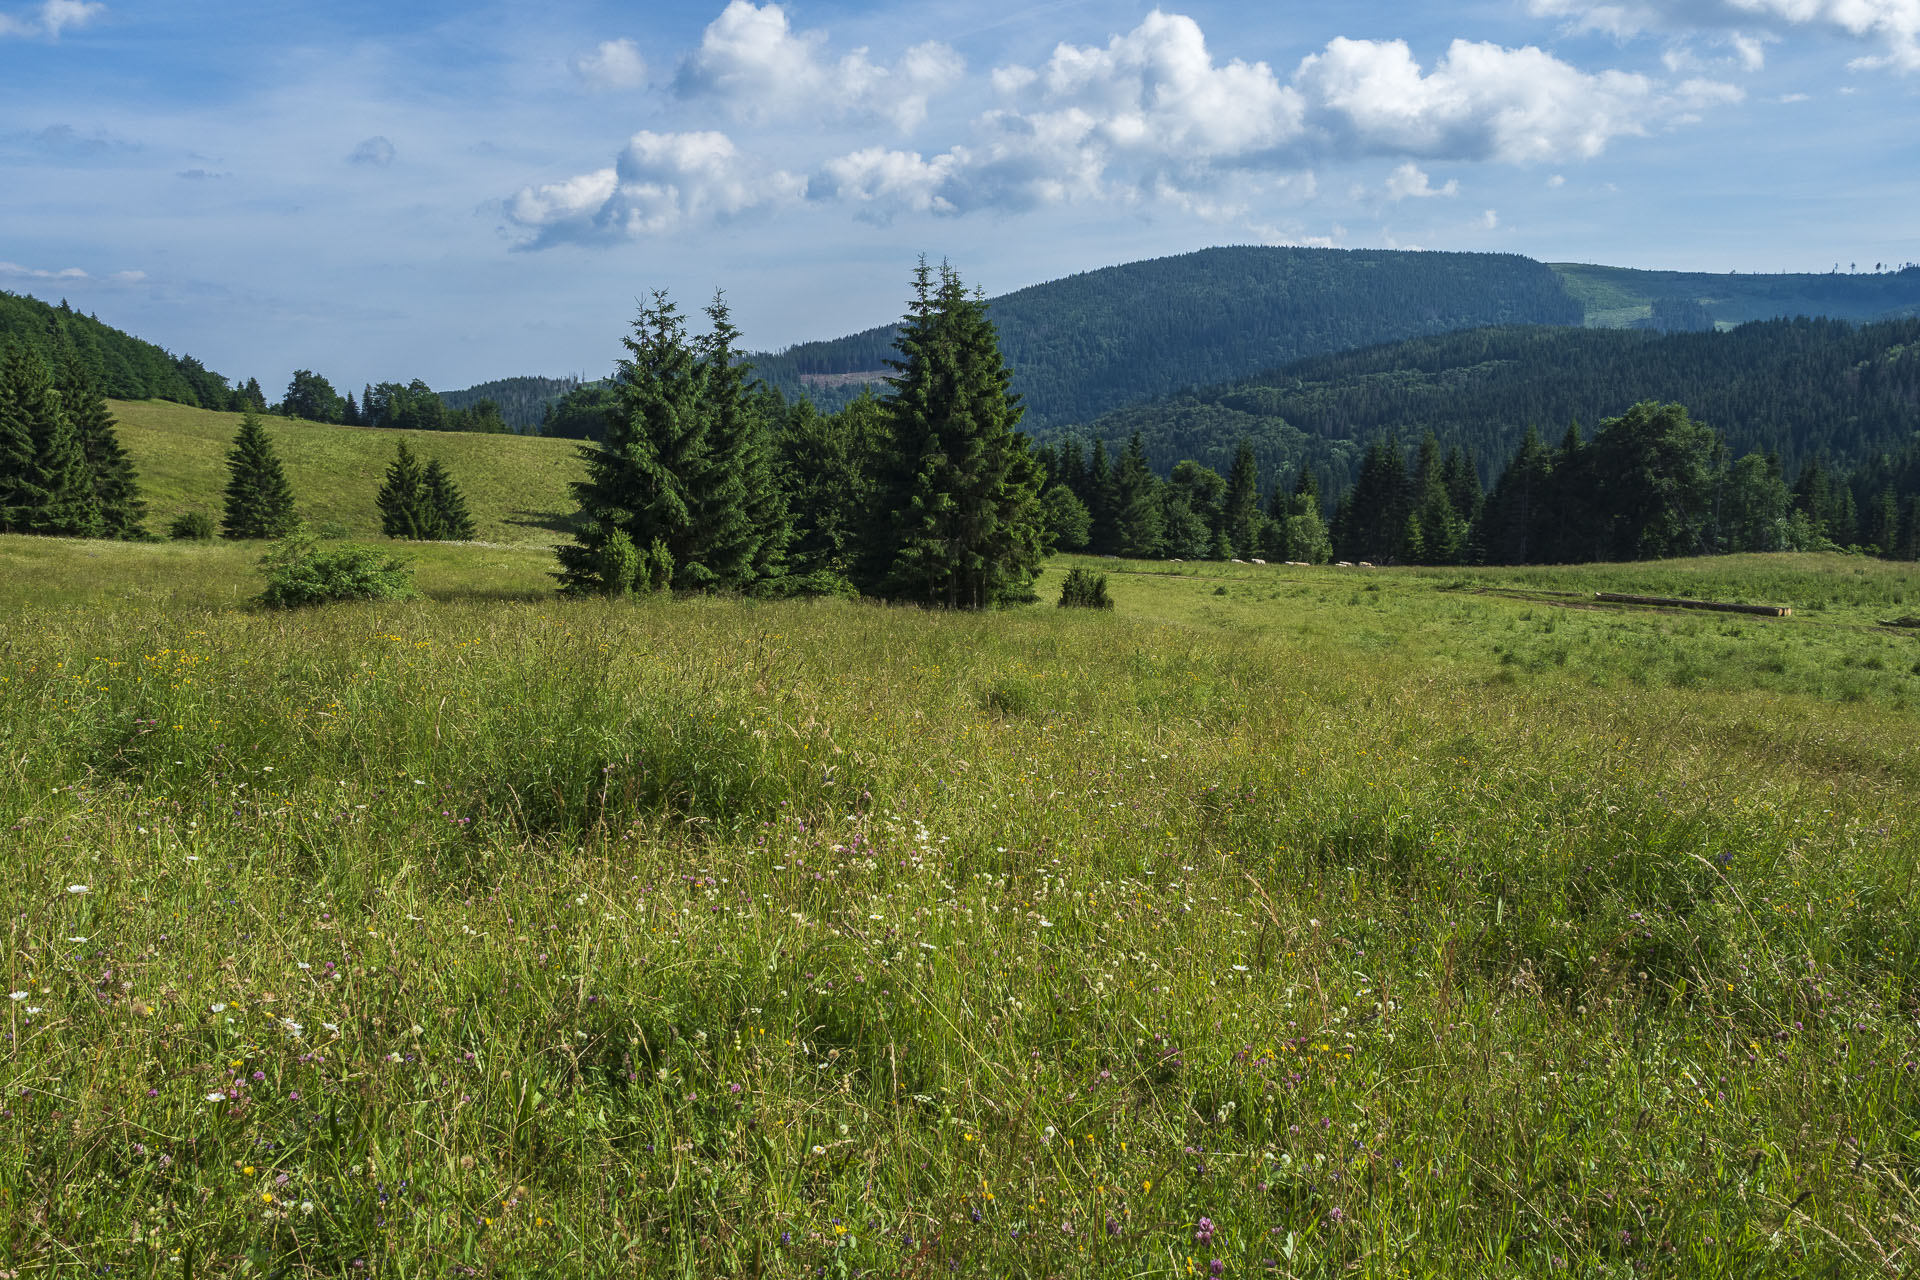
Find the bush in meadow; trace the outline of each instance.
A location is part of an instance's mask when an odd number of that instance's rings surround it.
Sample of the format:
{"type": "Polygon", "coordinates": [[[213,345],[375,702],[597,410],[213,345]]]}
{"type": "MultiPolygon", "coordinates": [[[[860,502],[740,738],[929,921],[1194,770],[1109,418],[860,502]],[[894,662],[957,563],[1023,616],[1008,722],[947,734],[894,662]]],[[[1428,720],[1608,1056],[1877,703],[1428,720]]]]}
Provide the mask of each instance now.
{"type": "Polygon", "coordinates": [[[215,528],[210,517],[200,510],[186,511],[175,518],[168,524],[168,535],[172,540],[187,541],[209,541],[215,536],[215,528]]]}
{"type": "Polygon", "coordinates": [[[1096,574],[1082,568],[1071,568],[1066,576],[1058,604],[1062,608],[1074,607],[1104,609],[1110,609],[1114,606],[1107,590],[1107,578],[1105,574],[1096,574]]]}
{"type": "Polygon", "coordinates": [[[268,582],[259,600],[268,607],[288,609],[356,600],[406,599],[415,596],[410,569],[401,559],[369,548],[351,545],[322,547],[310,533],[298,527],[274,546],[260,561],[268,582]]]}

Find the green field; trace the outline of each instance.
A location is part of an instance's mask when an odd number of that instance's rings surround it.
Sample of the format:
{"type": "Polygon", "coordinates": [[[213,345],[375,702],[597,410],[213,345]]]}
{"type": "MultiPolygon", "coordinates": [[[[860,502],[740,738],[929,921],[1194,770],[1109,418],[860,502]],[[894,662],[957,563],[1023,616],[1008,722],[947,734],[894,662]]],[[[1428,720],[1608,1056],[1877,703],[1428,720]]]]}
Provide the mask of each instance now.
{"type": "MultiPolygon", "coordinates": [[[[320,424],[269,416],[263,420],[293,489],[298,515],[324,532],[363,539],[380,537],[380,522],[374,501],[400,438],[424,458],[440,457],[465,492],[481,542],[549,546],[564,539],[563,521],[576,508],[567,485],[583,475],[574,442],[523,436],[386,430],[320,424]]],[[[148,528],[163,536],[169,522],[183,511],[199,509],[219,525],[227,476],[225,459],[241,420],[239,414],[207,411],[162,401],[110,401],[121,441],[132,458],[150,509],[148,528]]]]}
{"type": "Polygon", "coordinates": [[[1379,571],[1077,562],[1112,572],[1113,614],[1037,608],[966,617],[835,601],[562,601],[539,549],[422,548],[419,601],[271,615],[248,606],[255,548],[88,544],[0,537],[0,818],[8,1036],[0,1067],[0,1270],[25,1274],[634,1276],[1901,1276],[1920,1247],[1920,915],[1914,910],[1920,641],[1878,622],[1920,611],[1920,570],[1850,557],[1744,558],[1580,569],[1379,571]],[[1591,607],[1595,588],[1792,604],[1790,619],[1591,607]]]}

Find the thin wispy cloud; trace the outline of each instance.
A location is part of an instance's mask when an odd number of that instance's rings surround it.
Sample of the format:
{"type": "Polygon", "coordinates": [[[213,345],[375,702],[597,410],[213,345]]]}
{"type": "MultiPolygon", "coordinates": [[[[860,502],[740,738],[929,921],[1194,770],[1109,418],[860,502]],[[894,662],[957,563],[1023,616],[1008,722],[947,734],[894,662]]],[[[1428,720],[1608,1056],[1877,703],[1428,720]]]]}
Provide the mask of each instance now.
{"type": "Polygon", "coordinates": [[[45,0],[37,9],[14,12],[0,12],[0,37],[11,36],[57,40],[66,29],[84,26],[106,11],[107,5],[89,0],[45,0]]]}

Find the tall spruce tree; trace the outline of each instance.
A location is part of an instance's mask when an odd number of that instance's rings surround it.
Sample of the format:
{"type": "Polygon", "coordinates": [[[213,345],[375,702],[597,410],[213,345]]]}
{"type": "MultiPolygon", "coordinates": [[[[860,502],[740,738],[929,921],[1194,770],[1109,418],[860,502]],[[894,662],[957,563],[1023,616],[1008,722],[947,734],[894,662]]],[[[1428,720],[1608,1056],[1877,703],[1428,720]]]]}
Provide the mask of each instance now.
{"type": "Polygon", "coordinates": [[[1150,469],[1141,433],[1135,431],[1114,470],[1116,554],[1136,558],[1151,558],[1161,555],[1165,531],[1164,508],[1159,491],[1162,484],[1150,469]]]}
{"type": "Polygon", "coordinates": [[[738,329],[732,325],[724,296],[718,293],[706,309],[710,329],[695,344],[702,394],[705,437],[698,477],[689,485],[699,558],[680,566],[688,586],[748,590],[784,576],[790,529],[785,502],[773,465],[766,415],[779,404],[750,392],[751,366],[739,358],[738,329]]]}
{"type": "Polygon", "coordinates": [[[62,369],[62,404],[71,425],[85,465],[91,501],[100,536],[124,540],[144,539],[147,535],[144,525],[146,510],[132,462],[118,439],[115,420],[83,361],[70,351],[62,369]]]}
{"type": "Polygon", "coordinates": [[[658,540],[676,567],[676,582],[683,566],[696,558],[695,498],[688,485],[705,467],[706,436],[703,397],[705,379],[678,309],[664,291],[655,291],[650,303],[643,304],[623,344],[628,353],[620,362],[615,385],[616,402],[607,412],[605,439],[579,446],[588,477],[572,486],[581,508],[573,542],[558,548],[562,589],[577,593],[618,593],[618,586],[605,580],[605,544],[616,531],[624,532],[635,548],[649,548],[658,540]]]}
{"type": "Polygon", "coordinates": [[[1548,549],[1547,528],[1552,512],[1552,480],[1553,458],[1531,424],[1484,505],[1474,539],[1488,564],[1528,564],[1545,559],[1548,549]]]}
{"type": "Polygon", "coordinates": [[[427,463],[422,484],[436,523],[435,538],[447,541],[472,541],[476,534],[475,526],[462,491],[437,456],[427,463]]]}
{"type": "Polygon", "coordinates": [[[864,586],[873,594],[941,607],[978,609],[1023,598],[1038,573],[1045,530],[1038,467],[1024,435],[1015,431],[1022,411],[982,296],[966,289],[957,272],[943,263],[936,277],[923,258],[914,276],[914,295],[900,329],[886,399],[892,439],[881,475],[881,509],[874,550],[863,566],[864,586]]]}
{"type": "Polygon", "coordinates": [[[259,417],[250,411],[245,413],[227,458],[229,473],[222,527],[223,537],[234,540],[278,538],[289,534],[297,524],[291,487],[259,417]]]}
{"type": "Polygon", "coordinates": [[[1258,554],[1261,523],[1258,465],[1253,447],[1249,440],[1241,438],[1227,479],[1226,490],[1221,510],[1222,527],[1234,557],[1250,558],[1258,554]]]}
{"type": "Polygon", "coordinates": [[[31,514],[44,505],[46,493],[39,481],[36,441],[35,414],[46,411],[50,404],[41,392],[45,379],[33,376],[34,357],[28,347],[10,346],[0,370],[0,532],[26,532],[31,514]]]}
{"type": "Polygon", "coordinates": [[[390,538],[413,540],[436,540],[443,537],[440,518],[426,484],[426,470],[403,438],[397,443],[396,456],[387,469],[385,480],[376,497],[376,505],[380,513],[383,533],[390,538]]]}
{"type": "Polygon", "coordinates": [[[6,503],[0,517],[8,531],[70,537],[96,537],[102,530],[83,453],[59,392],[39,355],[28,347],[16,347],[9,354],[4,370],[0,372],[0,420],[0,501],[6,503]]]}
{"type": "Polygon", "coordinates": [[[1092,447],[1083,500],[1088,507],[1090,519],[1089,549],[1096,554],[1107,555],[1116,554],[1119,541],[1117,518],[1118,499],[1113,469],[1105,441],[1096,439],[1092,447]]]}

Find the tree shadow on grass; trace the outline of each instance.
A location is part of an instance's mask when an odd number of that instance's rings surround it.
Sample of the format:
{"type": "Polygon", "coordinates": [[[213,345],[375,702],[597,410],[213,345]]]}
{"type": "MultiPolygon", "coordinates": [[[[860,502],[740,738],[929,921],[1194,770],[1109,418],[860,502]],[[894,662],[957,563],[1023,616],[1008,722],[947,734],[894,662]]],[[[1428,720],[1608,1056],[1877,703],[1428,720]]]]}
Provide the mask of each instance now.
{"type": "Polygon", "coordinates": [[[509,511],[502,519],[502,523],[519,528],[532,529],[561,534],[573,534],[577,524],[577,514],[572,512],[538,511],[527,509],[509,511]]]}

